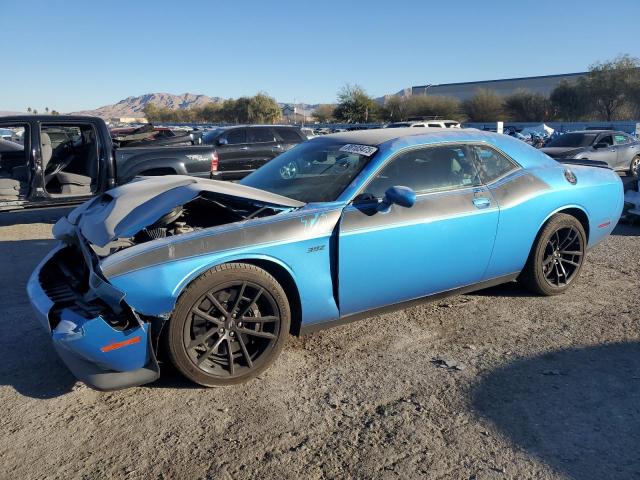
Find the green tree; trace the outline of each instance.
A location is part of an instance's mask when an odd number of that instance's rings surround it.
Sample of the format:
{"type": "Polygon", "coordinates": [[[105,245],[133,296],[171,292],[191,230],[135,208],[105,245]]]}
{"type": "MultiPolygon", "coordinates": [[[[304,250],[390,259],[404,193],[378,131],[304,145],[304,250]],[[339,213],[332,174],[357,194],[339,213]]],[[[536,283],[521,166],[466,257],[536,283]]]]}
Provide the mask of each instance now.
{"type": "Polygon", "coordinates": [[[565,121],[575,121],[584,117],[589,112],[588,103],[584,91],[580,84],[563,80],[553,90],[550,95],[550,102],[556,117],[565,121]]]}
{"type": "Polygon", "coordinates": [[[465,100],[462,104],[462,109],[470,121],[475,122],[493,122],[503,119],[505,115],[504,108],[504,100],[498,94],[491,90],[482,89],[478,89],[472,98],[465,100]]]}
{"type": "Polygon", "coordinates": [[[321,104],[312,112],[312,116],[318,123],[327,123],[331,122],[334,118],[334,114],[335,106],[331,104],[321,104]]]}
{"type": "Polygon", "coordinates": [[[28,113],[31,113],[32,112],[32,108],[30,107],[28,107],[27,110],[28,113]]]}
{"type": "Polygon", "coordinates": [[[249,99],[247,106],[247,118],[248,122],[261,124],[266,123],[272,124],[281,118],[281,110],[276,100],[264,93],[259,93],[249,99]]]}
{"type": "Polygon", "coordinates": [[[580,83],[596,114],[601,118],[608,121],[618,119],[625,110],[625,106],[629,101],[633,102],[633,94],[629,95],[630,86],[634,84],[638,76],[639,60],[628,55],[622,55],[608,61],[595,63],[591,66],[587,75],[581,79],[580,83]]]}
{"type": "Polygon", "coordinates": [[[364,123],[374,121],[377,117],[379,107],[371,97],[367,94],[363,88],[357,85],[346,84],[338,93],[338,104],[335,110],[335,116],[337,120],[349,123],[364,123]]]}
{"type": "Polygon", "coordinates": [[[45,112],[48,113],[49,113],[49,107],[45,107],[45,112]]]}
{"type": "Polygon", "coordinates": [[[551,118],[551,110],[549,101],[544,95],[521,89],[506,97],[504,105],[506,112],[513,121],[532,122],[544,121],[551,118]]]}
{"type": "Polygon", "coordinates": [[[383,107],[381,110],[381,115],[384,120],[389,121],[399,121],[406,120],[408,111],[407,106],[407,97],[403,97],[396,95],[394,95],[387,98],[383,107]]]}
{"type": "Polygon", "coordinates": [[[436,117],[450,119],[461,119],[461,106],[460,101],[452,97],[422,95],[408,97],[405,102],[406,117],[436,117]]]}

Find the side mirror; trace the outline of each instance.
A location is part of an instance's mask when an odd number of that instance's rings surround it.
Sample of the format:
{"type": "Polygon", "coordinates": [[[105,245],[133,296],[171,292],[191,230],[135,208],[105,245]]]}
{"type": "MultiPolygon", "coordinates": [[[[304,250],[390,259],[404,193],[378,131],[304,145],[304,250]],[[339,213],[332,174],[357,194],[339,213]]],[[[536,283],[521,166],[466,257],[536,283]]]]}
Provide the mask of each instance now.
{"type": "Polygon", "coordinates": [[[225,138],[219,138],[216,142],[217,145],[219,146],[223,146],[228,145],[228,140],[225,138]]]}
{"type": "Polygon", "coordinates": [[[403,186],[393,186],[386,190],[384,197],[379,205],[378,210],[382,212],[387,212],[394,203],[402,207],[409,208],[415,204],[416,194],[411,188],[403,186]]]}
{"type": "Polygon", "coordinates": [[[602,149],[607,148],[610,146],[606,143],[602,142],[595,144],[593,148],[596,149],[602,149]]]}

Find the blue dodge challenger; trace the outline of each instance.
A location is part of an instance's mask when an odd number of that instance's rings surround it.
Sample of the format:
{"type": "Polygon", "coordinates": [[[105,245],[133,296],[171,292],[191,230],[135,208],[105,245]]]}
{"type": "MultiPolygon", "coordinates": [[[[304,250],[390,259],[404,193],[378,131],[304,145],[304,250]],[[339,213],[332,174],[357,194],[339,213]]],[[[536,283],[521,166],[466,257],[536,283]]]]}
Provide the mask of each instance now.
{"type": "Polygon", "coordinates": [[[60,357],[78,378],[95,389],[110,390],[152,382],[160,376],[157,354],[161,347],[182,374],[205,387],[241,383],[265,370],[276,358],[290,334],[298,335],[433,298],[471,291],[515,280],[538,295],[562,294],[578,278],[587,251],[613,231],[623,208],[623,188],[618,174],[602,166],[564,165],[522,142],[507,136],[473,130],[434,129],[421,132],[409,128],[347,132],[315,138],[282,154],[237,184],[179,176],[149,177],[115,188],[84,204],[56,223],[53,232],[59,243],[32,273],[27,292],[60,357]]]}

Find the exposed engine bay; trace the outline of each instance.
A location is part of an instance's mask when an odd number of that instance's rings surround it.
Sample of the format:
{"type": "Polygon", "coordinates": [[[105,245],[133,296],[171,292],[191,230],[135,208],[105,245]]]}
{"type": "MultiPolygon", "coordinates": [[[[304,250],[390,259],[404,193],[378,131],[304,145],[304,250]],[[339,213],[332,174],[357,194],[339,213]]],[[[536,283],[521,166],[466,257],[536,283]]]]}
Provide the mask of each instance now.
{"type": "Polygon", "coordinates": [[[187,203],[173,208],[153,223],[143,228],[132,236],[116,238],[102,247],[92,244],[93,251],[100,257],[104,257],[129,247],[155,240],[189,233],[207,228],[274,215],[292,208],[284,207],[265,206],[257,202],[236,198],[227,198],[208,192],[202,192],[199,196],[187,203]]]}

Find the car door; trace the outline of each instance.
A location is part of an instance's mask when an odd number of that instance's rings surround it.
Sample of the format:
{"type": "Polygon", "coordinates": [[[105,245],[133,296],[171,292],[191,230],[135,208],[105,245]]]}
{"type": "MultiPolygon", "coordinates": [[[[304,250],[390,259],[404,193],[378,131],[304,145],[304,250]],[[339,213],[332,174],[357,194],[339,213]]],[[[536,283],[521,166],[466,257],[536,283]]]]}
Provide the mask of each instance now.
{"type": "Polygon", "coordinates": [[[466,145],[448,145],[413,148],[401,152],[388,161],[350,205],[346,206],[340,223],[338,253],[339,296],[340,314],[344,316],[383,306],[402,302],[480,282],[489,263],[499,217],[498,208],[487,188],[482,185],[475,166],[471,147],[466,145]],[[392,205],[388,212],[378,211],[375,206],[390,186],[408,186],[417,193],[415,204],[409,208],[392,205]]]}
{"type": "Polygon", "coordinates": [[[615,168],[618,162],[617,153],[617,149],[613,141],[613,136],[610,134],[605,134],[598,137],[594,145],[593,151],[589,153],[588,158],[592,160],[603,161],[613,168],[615,168]],[[601,148],[595,148],[595,145],[601,145],[601,148]]]}
{"type": "Polygon", "coordinates": [[[617,151],[617,155],[616,170],[628,170],[634,157],[640,152],[638,143],[633,140],[633,138],[623,133],[618,133],[614,134],[614,141],[617,151]]]}
{"type": "Polygon", "coordinates": [[[263,165],[277,155],[276,151],[276,147],[278,144],[272,127],[247,127],[247,142],[250,146],[249,150],[250,154],[250,162],[252,169],[256,169],[263,165]]]}
{"type": "Polygon", "coordinates": [[[251,157],[250,148],[247,142],[247,135],[245,126],[236,128],[231,128],[222,133],[218,138],[216,148],[218,151],[220,168],[226,172],[246,172],[252,170],[251,163],[251,157]],[[220,145],[220,140],[226,141],[226,144],[220,145]]]}
{"type": "MultiPolygon", "coordinates": [[[[29,124],[25,122],[0,122],[0,128],[3,134],[0,140],[0,203],[22,201],[28,199],[34,178],[30,152],[31,152],[31,138],[29,124]]],[[[39,183],[36,187],[42,186],[39,183]]]]}

